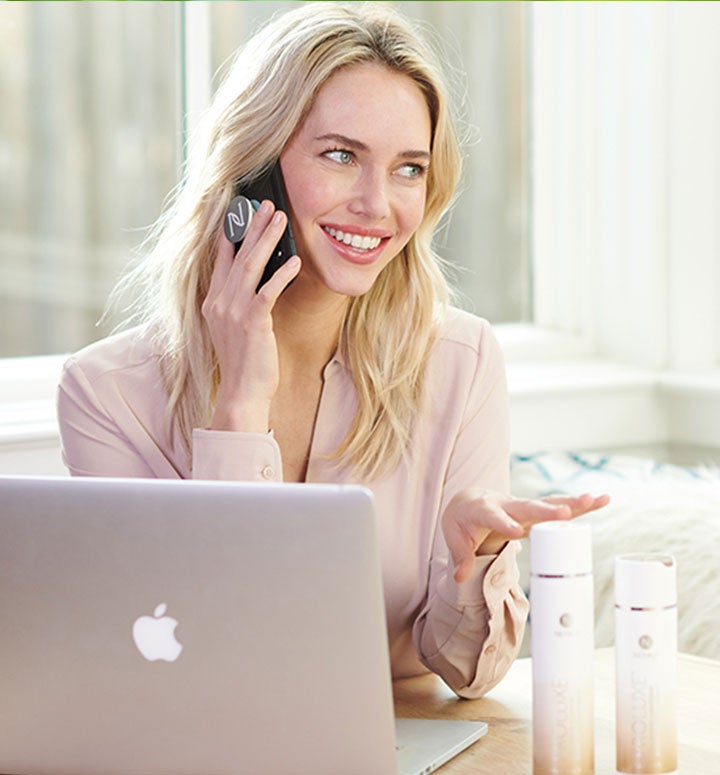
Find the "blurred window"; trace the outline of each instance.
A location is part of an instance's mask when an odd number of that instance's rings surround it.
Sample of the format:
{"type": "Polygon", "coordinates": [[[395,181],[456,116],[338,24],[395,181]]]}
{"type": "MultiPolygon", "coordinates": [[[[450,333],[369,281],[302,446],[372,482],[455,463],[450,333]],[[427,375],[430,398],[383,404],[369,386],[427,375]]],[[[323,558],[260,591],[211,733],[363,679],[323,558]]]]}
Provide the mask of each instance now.
{"type": "Polygon", "coordinates": [[[107,296],[149,226],[159,215],[164,198],[176,183],[180,150],[178,82],[178,18],[176,3],[3,3],[0,9],[0,92],[3,108],[0,112],[0,356],[22,356],[71,351],[108,333],[113,323],[97,327],[107,296]]]}
{"type": "MultiPolygon", "coordinates": [[[[72,351],[109,333],[115,321],[111,319],[98,326],[109,292],[130,260],[178,179],[182,148],[180,3],[3,3],[0,7],[0,223],[0,357],[39,355],[72,351]]],[[[420,21],[449,48],[452,67],[466,72],[467,96],[463,106],[475,139],[466,146],[467,166],[461,199],[438,242],[440,252],[458,268],[457,283],[463,293],[463,305],[497,323],[531,319],[527,192],[528,180],[527,12],[524,3],[396,2],[407,15],[420,21]]],[[[278,10],[298,4],[286,2],[209,3],[211,68],[216,71],[260,24],[278,10]]]]}

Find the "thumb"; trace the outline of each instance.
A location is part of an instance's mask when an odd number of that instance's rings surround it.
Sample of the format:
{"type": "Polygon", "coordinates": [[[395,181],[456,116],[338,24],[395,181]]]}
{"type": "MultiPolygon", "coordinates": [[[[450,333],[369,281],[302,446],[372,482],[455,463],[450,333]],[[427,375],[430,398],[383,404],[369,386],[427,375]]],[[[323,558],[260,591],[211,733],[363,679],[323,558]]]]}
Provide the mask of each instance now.
{"type": "Polygon", "coordinates": [[[468,580],[472,574],[474,567],[476,558],[474,554],[468,555],[466,554],[456,565],[453,577],[457,583],[462,583],[468,580]]]}

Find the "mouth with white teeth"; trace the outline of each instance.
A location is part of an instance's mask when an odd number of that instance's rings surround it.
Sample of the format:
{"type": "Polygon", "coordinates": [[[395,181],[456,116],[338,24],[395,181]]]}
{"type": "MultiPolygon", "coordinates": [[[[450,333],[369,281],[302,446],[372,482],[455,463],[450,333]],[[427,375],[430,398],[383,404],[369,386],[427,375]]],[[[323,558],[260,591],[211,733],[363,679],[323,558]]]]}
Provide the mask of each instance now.
{"type": "Polygon", "coordinates": [[[381,237],[355,234],[330,227],[324,226],[323,230],[335,240],[347,246],[360,253],[372,251],[379,247],[383,240],[381,237]]]}

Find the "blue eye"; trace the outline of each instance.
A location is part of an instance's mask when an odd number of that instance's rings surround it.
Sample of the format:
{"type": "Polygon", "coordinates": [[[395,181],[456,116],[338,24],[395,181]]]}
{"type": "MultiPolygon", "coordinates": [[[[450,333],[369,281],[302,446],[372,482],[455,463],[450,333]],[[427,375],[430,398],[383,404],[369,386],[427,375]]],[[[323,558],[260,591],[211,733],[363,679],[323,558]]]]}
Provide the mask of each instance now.
{"type": "Polygon", "coordinates": [[[344,165],[350,164],[353,159],[353,153],[349,151],[340,149],[326,151],[324,155],[332,160],[344,165]]]}
{"type": "Polygon", "coordinates": [[[398,170],[401,176],[411,179],[415,179],[423,177],[427,171],[427,168],[419,164],[405,164],[398,170]]]}

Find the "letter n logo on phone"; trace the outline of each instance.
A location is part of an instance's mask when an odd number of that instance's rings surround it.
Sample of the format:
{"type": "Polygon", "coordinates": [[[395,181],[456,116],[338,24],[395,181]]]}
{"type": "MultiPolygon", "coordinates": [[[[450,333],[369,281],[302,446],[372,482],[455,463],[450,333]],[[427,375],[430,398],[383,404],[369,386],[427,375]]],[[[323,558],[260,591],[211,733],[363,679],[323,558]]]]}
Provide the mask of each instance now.
{"type": "Polygon", "coordinates": [[[225,214],[224,228],[225,234],[229,241],[237,244],[242,241],[246,233],[251,220],[254,213],[254,209],[250,200],[243,196],[236,196],[231,202],[225,214]]]}

